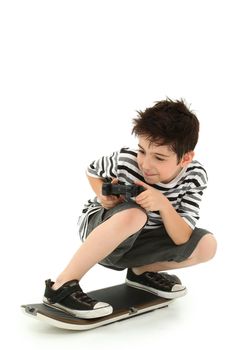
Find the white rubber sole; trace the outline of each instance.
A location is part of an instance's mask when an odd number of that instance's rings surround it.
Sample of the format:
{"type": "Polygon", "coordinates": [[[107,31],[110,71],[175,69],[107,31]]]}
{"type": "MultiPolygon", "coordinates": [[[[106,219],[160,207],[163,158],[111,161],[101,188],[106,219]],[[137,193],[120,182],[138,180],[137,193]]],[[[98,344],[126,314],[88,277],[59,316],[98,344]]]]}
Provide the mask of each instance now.
{"type": "Polygon", "coordinates": [[[180,297],[181,297],[187,294],[187,289],[186,287],[183,289],[176,291],[171,292],[167,292],[159,290],[157,290],[151,287],[149,287],[139,283],[130,281],[126,278],[125,282],[128,286],[146,291],[161,297],[168,299],[174,299],[180,297]]]}
{"type": "Polygon", "coordinates": [[[103,306],[96,309],[90,310],[77,310],[71,309],[57,303],[52,304],[48,302],[47,298],[44,297],[43,299],[43,303],[48,306],[52,308],[64,311],[73,316],[80,318],[87,319],[91,319],[106,316],[110,314],[112,314],[113,310],[112,306],[105,303],[99,303],[104,305],[103,306]]]}

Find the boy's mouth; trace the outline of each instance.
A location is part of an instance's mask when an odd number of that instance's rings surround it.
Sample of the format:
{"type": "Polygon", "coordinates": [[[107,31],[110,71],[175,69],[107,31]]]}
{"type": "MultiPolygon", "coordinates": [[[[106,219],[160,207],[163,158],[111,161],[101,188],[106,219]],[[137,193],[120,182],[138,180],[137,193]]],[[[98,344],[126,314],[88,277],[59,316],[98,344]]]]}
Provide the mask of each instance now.
{"type": "Polygon", "coordinates": [[[144,176],[147,177],[157,176],[159,174],[153,174],[144,172],[144,176]]]}

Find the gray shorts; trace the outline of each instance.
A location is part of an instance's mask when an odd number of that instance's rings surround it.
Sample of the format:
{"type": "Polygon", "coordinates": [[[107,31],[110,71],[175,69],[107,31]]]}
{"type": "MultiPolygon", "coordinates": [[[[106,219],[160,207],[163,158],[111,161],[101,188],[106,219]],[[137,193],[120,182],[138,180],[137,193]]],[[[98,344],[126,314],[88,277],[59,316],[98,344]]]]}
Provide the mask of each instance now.
{"type": "MultiPolygon", "coordinates": [[[[161,227],[153,229],[147,229],[143,228],[123,241],[113,252],[101,261],[99,263],[104,266],[116,270],[123,270],[129,267],[136,267],[151,264],[157,262],[170,261],[181,262],[187,259],[193,252],[201,238],[206,234],[211,232],[204,229],[196,228],[193,231],[189,241],[181,245],[175,245],[167,233],[164,226],[161,227]]],[[[103,208],[99,211],[93,214],[89,219],[87,233],[87,237],[92,230],[118,212],[134,207],[139,208],[145,212],[145,210],[131,200],[127,202],[124,202],[108,210],[103,208]]]]}

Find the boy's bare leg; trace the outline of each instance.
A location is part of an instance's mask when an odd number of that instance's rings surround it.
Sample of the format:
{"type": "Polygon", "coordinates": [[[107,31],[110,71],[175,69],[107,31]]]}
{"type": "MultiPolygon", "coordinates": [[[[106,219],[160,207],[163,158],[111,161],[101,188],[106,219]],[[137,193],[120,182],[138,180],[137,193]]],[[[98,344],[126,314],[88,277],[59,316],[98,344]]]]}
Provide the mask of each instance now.
{"type": "Polygon", "coordinates": [[[56,289],[69,280],[76,279],[80,280],[89,269],[108,255],[122,242],[128,237],[141,229],[144,225],[147,219],[147,217],[145,213],[139,209],[135,208],[131,208],[117,213],[93,230],[75,254],[63,272],[59,276],[53,286],[54,289],[56,289]]]}
{"type": "Polygon", "coordinates": [[[199,242],[197,246],[191,255],[188,259],[182,262],[177,262],[173,261],[167,262],[159,262],[139,267],[133,268],[134,274],[141,274],[147,271],[158,272],[167,270],[178,269],[198,264],[209,260],[213,258],[216,252],[217,244],[215,239],[213,235],[209,233],[202,237],[199,242]]]}

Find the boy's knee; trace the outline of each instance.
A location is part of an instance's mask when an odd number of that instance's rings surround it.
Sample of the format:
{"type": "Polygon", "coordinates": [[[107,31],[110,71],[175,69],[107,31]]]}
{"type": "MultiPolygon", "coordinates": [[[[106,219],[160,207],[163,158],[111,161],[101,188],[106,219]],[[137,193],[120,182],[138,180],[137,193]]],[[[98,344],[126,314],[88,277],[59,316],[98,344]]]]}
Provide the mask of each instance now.
{"type": "Polygon", "coordinates": [[[132,225],[138,228],[139,229],[143,227],[146,224],[147,220],[147,216],[146,212],[145,212],[139,208],[130,208],[123,211],[119,212],[121,219],[124,223],[125,224],[130,226],[132,225]]]}
{"type": "Polygon", "coordinates": [[[217,248],[217,242],[214,236],[210,233],[209,233],[204,236],[201,239],[198,244],[197,249],[197,257],[196,257],[199,261],[200,262],[205,262],[210,260],[215,256],[217,248]]]}

